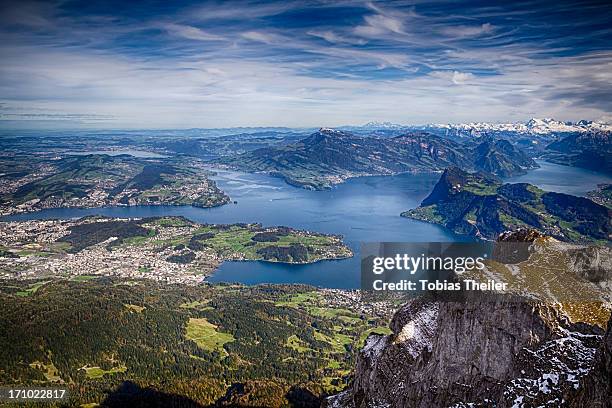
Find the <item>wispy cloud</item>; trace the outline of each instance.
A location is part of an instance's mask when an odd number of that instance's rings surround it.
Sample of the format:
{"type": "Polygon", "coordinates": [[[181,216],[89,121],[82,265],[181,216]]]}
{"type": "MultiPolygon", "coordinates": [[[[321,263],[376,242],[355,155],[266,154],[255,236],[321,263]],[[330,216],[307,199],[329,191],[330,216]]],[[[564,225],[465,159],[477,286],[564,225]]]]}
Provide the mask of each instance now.
{"type": "Polygon", "coordinates": [[[475,37],[480,36],[484,34],[488,34],[493,33],[495,28],[492,24],[488,23],[482,23],[484,24],[471,26],[467,25],[461,25],[445,27],[440,31],[447,36],[456,38],[475,37]]]}
{"type": "Polygon", "coordinates": [[[276,35],[259,31],[248,31],[241,34],[242,37],[246,39],[267,44],[272,44],[279,41],[280,37],[276,35]]]}
{"type": "Polygon", "coordinates": [[[569,120],[609,118],[612,99],[612,56],[609,14],[595,3],[582,6],[572,3],[509,3],[503,6],[483,6],[479,3],[446,1],[377,3],[352,0],[329,2],[322,0],[305,3],[294,1],[240,1],[158,5],[127,2],[118,8],[103,2],[4,2],[0,20],[0,104],[3,114],[0,121],[33,120],[37,118],[71,120],[80,125],[144,127],[183,127],[249,125],[330,126],[376,119],[410,123],[475,120],[519,120],[534,116],[551,116],[569,120]]]}
{"type": "Polygon", "coordinates": [[[177,36],[187,39],[199,41],[221,41],[226,39],[219,35],[213,34],[192,26],[172,23],[166,23],[161,25],[162,28],[166,30],[170,33],[177,36]]]}
{"type": "Polygon", "coordinates": [[[351,38],[340,35],[330,30],[319,31],[317,30],[308,30],[307,34],[315,37],[323,39],[329,43],[336,44],[346,44],[363,45],[367,43],[367,41],[362,39],[355,38],[351,38]]]}

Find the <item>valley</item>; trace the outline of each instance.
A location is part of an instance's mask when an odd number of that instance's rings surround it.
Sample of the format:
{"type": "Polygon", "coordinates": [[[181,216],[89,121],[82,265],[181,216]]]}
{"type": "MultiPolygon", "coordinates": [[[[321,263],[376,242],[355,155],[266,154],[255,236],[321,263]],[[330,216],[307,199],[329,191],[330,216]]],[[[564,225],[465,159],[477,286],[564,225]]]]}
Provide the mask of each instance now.
{"type": "MultiPolygon", "coordinates": [[[[464,323],[497,333],[497,320],[510,321],[509,312],[521,328],[540,316],[522,303],[506,303],[490,316],[491,304],[474,303],[465,307],[425,302],[422,307],[397,294],[375,298],[360,290],[360,243],[382,241],[413,242],[491,240],[507,229],[533,227],[562,241],[607,244],[610,231],[605,174],[541,161],[506,139],[479,135],[478,140],[456,141],[422,132],[377,132],[375,138],[325,130],[313,133],[262,132],[249,143],[237,143],[252,132],[247,135],[221,135],[184,142],[169,137],[156,141],[134,135],[134,141],[107,147],[100,141],[83,142],[79,156],[63,148],[33,153],[33,146],[12,147],[2,158],[3,217],[0,221],[0,325],[4,329],[0,341],[0,382],[69,387],[70,405],[124,406],[139,402],[186,406],[320,406],[321,402],[349,407],[360,398],[394,398],[397,382],[378,379],[391,376],[374,362],[398,360],[416,361],[424,350],[446,360],[444,337],[455,338],[463,349],[470,350],[439,312],[478,314],[484,318],[476,323],[466,316],[464,323]],[[362,380],[369,375],[380,388],[373,389],[362,380]]],[[[605,282],[596,288],[541,257],[514,266],[490,265],[486,275],[468,277],[485,283],[492,278],[544,296],[545,327],[560,327],[554,338],[545,328],[540,343],[526,344],[535,354],[560,356],[578,350],[585,357],[582,361],[562,360],[572,368],[534,366],[526,374],[508,373],[491,366],[482,369],[502,380],[509,400],[527,389],[540,400],[547,398],[532,389],[548,371],[557,373],[570,388],[582,384],[599,371],[591,370],[609,310],[592,299],[609,300],[605,282]],[[559,338],[567,338],[577,349],[548,348],[559,338]],[[590,297],[587,306],[570,302],[577,293],[590,297]],[[551,295],[562,309],[548,310],[551,295]],[[580,325],[569,324],[555,313],[562,313],[580,325]]],[[[471,383],[462,400],[478,401],[479,387],[471,383]]],[[[408,378],[422,375],[396,363],[397,371],[408,378]]],[[[484,344],[505,344],[501,338],[481,336],[484,344]]],[[[486,366],[489,351],[471,360],[486,366]]],[[[520,363],[524,355],[507,353],[505,358],[520,363]]],[[[431,398],[417,389],[412,398],[431,398]]],[[[455,386],[437,381],[455,395],[455,386]]]]}
{"type": "Polygon", "coordinates": [[[1,0],[0,13],[0,408],[612,408],[612,13],[607,1],[371,1],[189,0],[185,1],[1,0]]]}
{"type": "MultiPolygon", "coordinates": [[[[458,234],[441,226],[398,216],[408,209],[417,207],[430,193],[440,178],[440,174],[405,174],[394,176],[363,177],[351,179],[329,190],[317,191],[296,188],[288,185],[281,179],[265,175],[216,170],[213,180],[235,203],[209,208],[167,205],[121,206],[90,208],[59,208],[11,215],[3,220],[10,221],[78,218],[95,215],[101,215],[113,218],[136,218],[180,216],[198,223],[210,224],[261,223],[264,227],[284,225],[297,229],[335,235],[340,234],[344,237],[343,241],[355,255],[349,258],[305,264],[285,264],[266,262],[223,261],[206,279],[211,282],[241,282],[247,284],[272,283],[300,283],[326,287],[352,289],[359,287],[359,242],[385,241],[418,242],[427,239],[433,241],[459,241],[475,239],[467,235],[458,234]]],[[[597,173],[539,161],[540,168],[511,179],[538,185],[547,190],[583,196],[609,179],[597,173]]],[[[190,275],[194,279],[203,279],[200,275],[190,275]]]]}

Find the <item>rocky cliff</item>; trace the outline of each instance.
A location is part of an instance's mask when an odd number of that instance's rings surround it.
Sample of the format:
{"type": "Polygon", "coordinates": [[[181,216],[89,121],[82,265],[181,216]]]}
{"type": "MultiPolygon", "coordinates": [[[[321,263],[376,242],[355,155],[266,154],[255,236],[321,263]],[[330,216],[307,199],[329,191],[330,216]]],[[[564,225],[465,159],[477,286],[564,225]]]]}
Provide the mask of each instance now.
{"type": "Polygon", "coordinates": [[[593,368],[586,377],[576,396],[572,401],[572,405],[578,407],[589,407],[596,408],[612,406],[612,319],[608,323],[606,333],[599,349],[596,354],[593,368]]]}
{"type": "MultiPolygon", "coordinates": [[[[582,303],[579,307],[605,312],[602,319],[582,319],[572,305],[513,295],[469,295],[464,302],[447,302],[430,294],[410,301],[397,311],[390,324],[392,335],[371,334],[358,355],[352,385],[345,391],[327,399],[327,408],[355,408],[378,407],[398,408],[427,407],[609,407],[612,400],[612,320],[609,307],[601,303],[590,305],[582,303]],[[584,323],[588,320],[595,324],[584,323]]],[[[603,251],[596,262],[585,262],[581,256],[568,256],[568,265],[563,273],[580,276],[574,269],[599,271],[608,267],[609,254],[603,251]]],[[[521,242],[538,244],[545,237],[533,230],[523,229],[514,233],[504,234],[498,239],[502,242],[521,242]]],[[[558,243],[570,253],[576,246],[558,243]]],[[[595,273],[600,282],[609,278],[595,273]]],[[[581,277],[586,280],[594,278],[588,273],[581,277]]]]}
{"type": "MultiPolygon", "coordinates": [[[[329,407],[440,407],[495,406],[499,407],[544,406],[561,406],[576,398],[582,382],[593,369],[603,333],[599,327],[585,324],[573,324],[553,307],[542,303],[516,302],[501,298],[493,302],[457,303],[416,300],[407,304],[397,312],[391,324],[393,334],[387,336],[371,335],[358,356],[354,382],[351,388],[329,400],[329,407]]],[[[604,391],[588,392],[583,398],[598,398],[604,391]]]]}

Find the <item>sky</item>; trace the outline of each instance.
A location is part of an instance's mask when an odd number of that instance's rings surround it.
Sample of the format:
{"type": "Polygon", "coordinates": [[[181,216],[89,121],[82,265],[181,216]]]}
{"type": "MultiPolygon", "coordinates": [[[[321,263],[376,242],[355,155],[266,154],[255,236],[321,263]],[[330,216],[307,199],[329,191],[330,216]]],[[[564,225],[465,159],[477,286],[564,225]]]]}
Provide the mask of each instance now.
{"type": "Polygon", "coordinates": [[[0,127],[65,128],[199,128],[256,126],[321,127],[384,121],[404,124],[525,121],[532,117],[550,117],[565,121],[586,119],[612,122],[612,7],[606,2],[530,1],[353,1],[146,1],[6,1],[0,0],[0,127]]]}

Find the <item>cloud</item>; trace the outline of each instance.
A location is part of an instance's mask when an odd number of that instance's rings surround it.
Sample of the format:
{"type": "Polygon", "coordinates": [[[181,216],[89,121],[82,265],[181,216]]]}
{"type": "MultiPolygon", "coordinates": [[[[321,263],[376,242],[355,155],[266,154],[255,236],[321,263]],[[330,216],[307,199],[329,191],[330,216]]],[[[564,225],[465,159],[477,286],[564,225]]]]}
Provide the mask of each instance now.
{"type": "Polygon", "coordinates": [[[384,10],[372,3],[367,3],[368,7],[376,13],[372,14],[366,15],[363,18],[365,23],[354,28],[354,33],[364,37],[380,37],[390,33],[402,35],[406,35],[404,21],[413,19],[418,16],[412,9],[407,11],[388,10],[384,10]]]}
{"type": "Polygon", "coordinates": [[[468,83],[476,78],[473,74],[468,72],[450,71],[434,71],[429,74],[432,77],[443,79],[456,85],[463,85],[468,83]]]}
{"type": "Polygon", "coordinates": [[[196,27],[191,26],[171,23],[166,23],[161,25],[161,27],[170,33],[177,36],[188,39],[192,40],[201,41],[222,41],[226,39],[221,36],[215,34],[209,33],[196,27]]]}
{"type": "Polygon", "coordinates": [[[474,78],[474,75],[470,73],[463,72],[453,71],[452,80],[453,83],[457,85],[461,85],[466,83],[474,78]]]}
{"type": "Polygon", "coordinates": [[[401,20],[393,17],[390,17],[380,14],[369,16],[364,16],[366,25],[361,25],[355,28],[355,33],[367,37],[375,37],[388,33],[405,34],[403,29],[404,25],[401,20]]]}
{"type": "Polygon", "coordinates": [[[330,30],[321,31],[315,30],[311,30],[306,33],[311,36],[323,39],[328,42],[334,44],[354,44],[363,45],[368,42],[362,39],[357,39],[349,38],[339,35],[334,32],[330,30]]]}
{"type": "Polygon", "coordinates": [[[488,23],[483,23],[485,24],[475,26],[461,25],[452,26],[444,27],[441,31],[445,36],[453,38],[476,37],[486,34],[490,34],[494,32],[495,28],[492,24],[488,23]]]}
{"type": "Polygon", "coordinates": [[[248,31],[241,34],[243,38],[253,41],[260,42],[267,44],[271,44],[275,43],[278,39],[278,37],[272,34],[266,33],[259,31],[248,31]]]}
{"type": "Polygon", "coordinates": [[[257,19],[277,15],[300,6],[300,4],[294,1],[288,0],[287,1],[269,2],[248,1],[218,2],[205,3],[204,5],[196,5],[188,10],[183,14],[198,21],[217,20],[232,20],[257,19]]]}
{"type": "Polygon", "coordinates": [[[410,123],[488,120],[519,120],[533,116],[551,116],[564,120],[609,118],[612,102],[612,51],[609,40],[605,12],[596,6],[583,9],[579,19],[568,3],[557,6],[515,3],[492,7],[469,1],[363,3],[356,0],[299,2],[291,1],[208,3],[180,7],[173,4],[161,9],[131,5],[111,10],[92,6],[85,11],[71,2],[10,4],[11,21],[3,15],[0,19],[0,106],[15,120],[29,120],[42,114],[67,121],[117,127],[212,127],[246,125],[331,126],[374,119],[410,123]]]}

